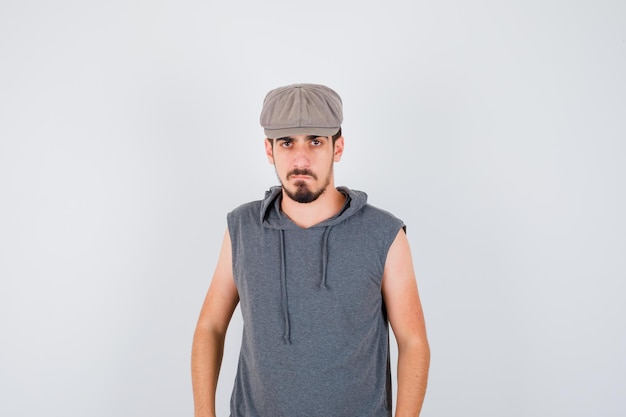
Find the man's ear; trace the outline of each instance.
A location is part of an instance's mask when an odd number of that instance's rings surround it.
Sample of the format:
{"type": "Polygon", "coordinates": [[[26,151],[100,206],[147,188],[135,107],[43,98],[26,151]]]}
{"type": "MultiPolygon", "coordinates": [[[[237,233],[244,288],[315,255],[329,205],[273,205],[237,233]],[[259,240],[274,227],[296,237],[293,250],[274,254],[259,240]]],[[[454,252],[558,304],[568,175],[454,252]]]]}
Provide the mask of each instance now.
{"type": "Polygon", "coordinates": [[[265,141],[265,148],[267,159],[268,157],[268,162],[273,165],[274,164],[273,151],[273,139],[266,138],[265,141]]]}
{"type": "Polygon", "coordinates": [[[333,158],[334,162],[339,162],[343,153],[344,149],[344,138],[345,137],[341,136],[337,138],[334,144],[334,156],[333,158]]]}

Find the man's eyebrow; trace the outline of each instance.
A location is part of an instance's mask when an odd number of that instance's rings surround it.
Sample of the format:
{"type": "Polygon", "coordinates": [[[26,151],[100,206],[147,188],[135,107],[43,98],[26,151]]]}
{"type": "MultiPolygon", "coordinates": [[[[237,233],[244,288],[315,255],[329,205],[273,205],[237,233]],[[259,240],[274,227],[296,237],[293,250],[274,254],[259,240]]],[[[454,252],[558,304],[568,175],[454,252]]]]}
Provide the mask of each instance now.
{"type": "MultiPolygon", "coordinates": [[[[311,140],[319,138],[323,138],[325,136],[313,135],[308,135],[304,138],[307,140],[311,140]]],[[[294,138],[290,136],[286,136],[288,137],[284,137],[278,138],[275,140],[292,141],[294,140],[294,138]]]]}

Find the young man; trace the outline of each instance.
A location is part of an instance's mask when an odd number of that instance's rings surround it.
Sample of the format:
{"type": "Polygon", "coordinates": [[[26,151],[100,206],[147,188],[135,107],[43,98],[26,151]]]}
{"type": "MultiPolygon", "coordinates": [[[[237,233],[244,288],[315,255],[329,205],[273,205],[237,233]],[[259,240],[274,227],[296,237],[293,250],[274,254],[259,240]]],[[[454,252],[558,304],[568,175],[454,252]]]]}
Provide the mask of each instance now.
{"type": "Polygon", "coordinates": [[[430,354],[409,246],[402,222],[389,213],[367,204],[365,193],[334,185],[333,164],[341,159],[345,141],[341,135],[342,101],[335,91],[322,85],[297,84],[278,88],[268,93],[263,104],[261,123],[265,130],[265,149],[269,162],[274,166],[281,185],[267,191],[263,200],[242,205],[227,215],[228,224],[217,266],[201,312],[194,337],[192,353],[192,376],[196,417],[215,416],[215,394],[227,328],[236,305],[240,302],[244,326],[238,369],[231,399],[231,417],[390,417],[392,408],[388,329],[390,322],[398,343],[397,396],[396,417],[419,416],[426,388],[430,354]]]}

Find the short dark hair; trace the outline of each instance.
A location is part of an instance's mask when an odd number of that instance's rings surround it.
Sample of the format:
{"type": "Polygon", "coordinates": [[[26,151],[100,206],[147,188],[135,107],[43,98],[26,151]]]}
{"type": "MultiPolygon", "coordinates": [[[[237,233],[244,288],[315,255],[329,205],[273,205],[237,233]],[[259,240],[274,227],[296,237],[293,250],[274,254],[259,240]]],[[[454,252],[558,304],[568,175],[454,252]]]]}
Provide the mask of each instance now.
{"type": "Polygon", "coordinates": [[[332,142],[334,146],[336,140],[340,137],[342,136],[342,131],[341,127],[340,127],[336,134],[332,136],[332,142]]]}

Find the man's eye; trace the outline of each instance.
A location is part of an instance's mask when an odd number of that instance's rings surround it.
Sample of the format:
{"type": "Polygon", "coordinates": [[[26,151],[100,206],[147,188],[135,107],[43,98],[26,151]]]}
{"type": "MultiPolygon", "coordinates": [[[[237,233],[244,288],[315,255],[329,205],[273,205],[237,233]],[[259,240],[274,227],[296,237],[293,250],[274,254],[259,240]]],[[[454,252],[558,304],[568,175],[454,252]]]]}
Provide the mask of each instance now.
{"type": "Polygon", "coordinates": [[[279,145],[282,147],[288,147],[292,146],[292,142],[288,141],[284,141],[279,145]]]}
{"type": "Polygon", "coordinates": [[[312,145],[315,146],[319,146],[323,143],[321,141],[317,139],[313,139],[311,142],[312,145]]]}

